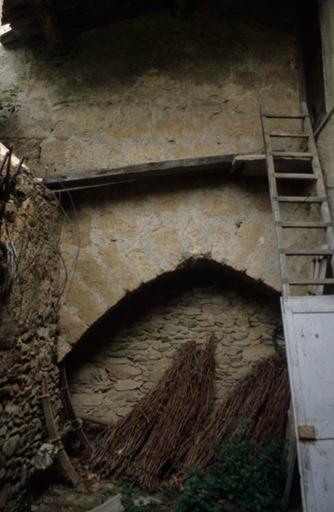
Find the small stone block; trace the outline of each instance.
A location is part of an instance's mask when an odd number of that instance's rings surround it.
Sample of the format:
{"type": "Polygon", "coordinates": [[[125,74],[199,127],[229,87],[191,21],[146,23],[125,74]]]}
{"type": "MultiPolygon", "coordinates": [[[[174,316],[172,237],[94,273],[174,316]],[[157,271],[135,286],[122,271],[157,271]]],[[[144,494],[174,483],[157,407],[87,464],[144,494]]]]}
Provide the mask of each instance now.
{"type": "Polygon", "coordinates": [[[106,502],[99,506],[91,510],[90,512],[124,512],[124,507],[123,507],[120,494],[117,495],[107,500],[106,502]]]}

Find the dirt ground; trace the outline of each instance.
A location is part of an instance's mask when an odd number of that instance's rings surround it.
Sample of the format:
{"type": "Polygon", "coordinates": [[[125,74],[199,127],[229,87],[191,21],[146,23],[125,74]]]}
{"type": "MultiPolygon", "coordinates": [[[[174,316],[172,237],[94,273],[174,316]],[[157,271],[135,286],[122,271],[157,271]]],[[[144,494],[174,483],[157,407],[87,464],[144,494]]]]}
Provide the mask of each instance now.
{"type": "MultiPolygon", "coordinates": [[[[149,494],[128,482],[123,481],[99,480],[97,475],[88,473],[84,474],[81,469],[82,480],[76,487],[72,487],[59,477],[51,483],[41,481],[34,484],[32,499],[32,512],[79,512],[90,511],[102,504],[112,497],[121,494],[121,499],[125,512],[172,512],[176,503],[176,498],[178,491],[172,486],[167,486],[155,494],[149,494]]],[[[223,502],[221,512],[244,512],[227,502],[223,502]]],[[[286,512],[302,512],[301,507],[287,510],[286,512]]]]}

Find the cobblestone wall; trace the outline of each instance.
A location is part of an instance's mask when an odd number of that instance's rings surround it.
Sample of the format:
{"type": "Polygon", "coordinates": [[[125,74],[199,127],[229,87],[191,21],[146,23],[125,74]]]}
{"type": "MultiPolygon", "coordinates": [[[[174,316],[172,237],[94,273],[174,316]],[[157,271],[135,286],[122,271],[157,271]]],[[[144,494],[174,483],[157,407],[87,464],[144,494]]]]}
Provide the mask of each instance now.
{"type": "Polygon", "coordinates": [[[86,340],[90,348],[94,344],[95,349],[85,356],[80,355],[81,363],[74,367],[70,365],[71,384],[75,405],[79,413],[113,421],[126,414],[141,397],[157,383],[165,370],[171,363],[175,351],[188,340],[194,340],[203,343],[212,332],[216,338],[217,381],[216,396],[218,401],[222,400],[230,388],[234,386],[248,371],[253,362],[274,352],[272,340],[272,332],[279,319],[279,314],[274,303],[239,285],[228,282],[224,285],[189,285],[171,290],[151,289],[151,296],[139,296],[121,312],[116,312],[123,320],[115,326],[111,316],[105,319],[99,333],[93,331],[91,336],[94,340],[86,340]]]}
{"type": "Polygon", "coordinates": [[[61,406],[58,382],[59,378],[56,357],[59,287],[59,258],[58,254],[59,228],[57,208],[50,196],[29,174],[23,173],[16,181],[15,193],[11,195],[6,205],[5,215],[1,225],[0,252],[0,431],[0,511],[5,512],[22,512],[30,509],[27,489],[29,480],[35,470],[34,459],[42,444],[49,441],[42,407],[41,390],[42,375],[48,375],[49,389],[58,427],[63,428],[60,421],[61,406]],[[3,289],[9,275],[13,278],[10,289],[3,289]],[[12,254],[13,261],[5,257],[6,250],[12,254]]]}
{"type": "Polygon", "coordinates": [[[0,417],[0,510],[6,512],[12,512],[29,510],[29,498],[27,492],[28,481],[35,471],[34,458],[42,445],[48,441],[48,436],[45,425],[45,420],[42,409],[41,394],[41,382],[43,373],[47,374],[50,382],[49,388],[56,417],[59,421],[60,404],[58,384],[58,370],[54,362],[54,351],[56,344],[55,324],[45,328],[41,328],[34,331],[28,331],[16,340],[16,354],[13,362],[1,376],[0,381],[1,395],[0,417]]]}

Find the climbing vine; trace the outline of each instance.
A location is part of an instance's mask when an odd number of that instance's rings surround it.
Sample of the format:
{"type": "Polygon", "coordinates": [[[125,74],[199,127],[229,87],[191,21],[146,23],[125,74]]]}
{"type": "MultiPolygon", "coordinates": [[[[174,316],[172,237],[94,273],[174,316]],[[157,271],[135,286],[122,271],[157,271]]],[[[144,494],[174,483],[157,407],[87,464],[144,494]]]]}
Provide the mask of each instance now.
{"type": "Polygon", "coordinates": [[[5,89],[0,90],[0,122],[7,120],[10,116],[18,110],[20,106],[18,100],[18,95],[21,89],[16,85],[14,84],[9,87],[5,89]]]}
{"type": "Polygon", "coordinates": [[[282,446],[274,443],[269,443],[258,452],[254,451],[251,442],[247,440],[227,442],[217,449],[214,461],[207,469],[193,469],[190,473],[178,506],[175,512],[219,512],[224,510],[226,501],[230,502],[246,512],[266,512],[278,509],[282,504],[282,497],[286,475],[285,461],[282,455],[282,446]]]}

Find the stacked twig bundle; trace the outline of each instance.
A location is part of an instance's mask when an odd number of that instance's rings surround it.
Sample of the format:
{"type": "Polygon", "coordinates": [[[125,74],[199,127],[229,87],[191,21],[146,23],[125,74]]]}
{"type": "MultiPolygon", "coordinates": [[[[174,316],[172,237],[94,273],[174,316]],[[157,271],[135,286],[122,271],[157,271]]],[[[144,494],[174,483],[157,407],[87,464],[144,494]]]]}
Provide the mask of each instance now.
{"type": "Polygon", "coordinates": [[[195,436],[203,425],[213,406],[215,373],[214,343],[212,337],[204,350],[192,342],[187,343],[178,353],[171,368],[167,371],[157,386],[142,400],[134,408],[131,412],[113,428],[103,432],[97,441],[97,447],[93,456],[94,469],[106,476],[115,475],[115,476],[126,475],[134,478],[145,488],[151,489],[160,479],[181,466],[195,436]]]}
{"type": "Polygon", "coordinates": [[[214,344],[212,337],[204,350],[192,342],[187,343],[175,356],[173,365],[167,371],[157,386],[136,405],[129,415],[125,417],[114,427],[106,429],[97,439],[95,452],[93,456],[93,466],[96,471],[105,476],[126,476],[135,479],[143,488],[152,489],[161,479],[173,474],[182,473],[189,467],[205,467],[210,463],[214,455],[214,445],[228,439],[241,439],[248,435],[257,450],[268,440],[282,441],[285,434],[287,413],[290,401],[288,375],[285,361],[274,358],[262,361],[255,365],[248,376],[242,381],[218,410],[213,413],[215,371],[214,344]]]}
{"type": "Polygon", "coordinates": [[[214,455],[214,445],[228,439],[241,439],[248,435],[253,442],[255,448],[259,449],[268,440],[280,441],[284,438],[286,426],[287,413],[290,401],[288,374],[285,361],[277,359],[269,359],[256,364],[249,375],[239,384],[226,401],[213,415],[205,427],[197,437],[195,442],[187,455],[184,467],[206,467],[211,461],[214,455]]]}

